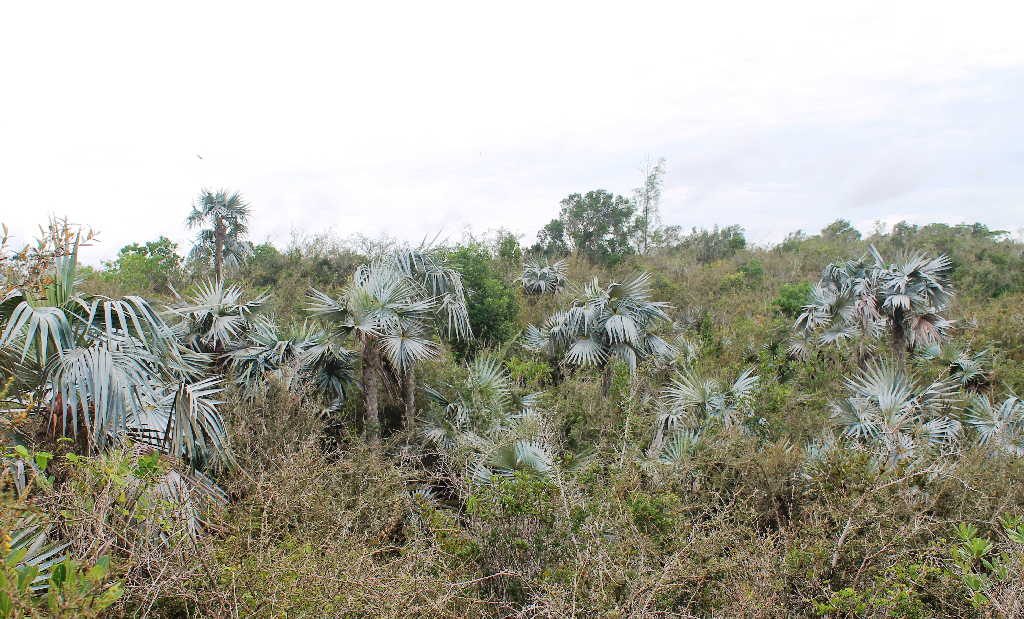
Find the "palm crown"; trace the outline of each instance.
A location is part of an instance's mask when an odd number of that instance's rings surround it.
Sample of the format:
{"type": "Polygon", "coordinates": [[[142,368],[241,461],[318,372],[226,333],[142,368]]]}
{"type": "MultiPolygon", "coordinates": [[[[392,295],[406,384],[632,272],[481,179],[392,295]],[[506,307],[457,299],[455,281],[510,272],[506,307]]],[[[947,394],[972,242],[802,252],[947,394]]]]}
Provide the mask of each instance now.
{"type": "Polygon", "coordinates": [[[329,336],[338,341],[355,340],[361,350],[366,432],[372,438],[379,432],[378,413],[380,383],[388,367],[401,379],[407,422],[413,420],[415,387],[413,369],[418,362],[436,355],[439,349],[432,339],[435,333],[457,339],[472,338],[461,275],[445,265],[438,251],[429,248],[408,249],[400,248],[386,252],[358,268],[346,290],[338,298],[314,289],[309,292],[309,312],[327,327],[329,336]]]}
{"type": "Polygon", "coordinates": [[[224,265],[237,266],[241,261],[252,253],[252,245],[244,238],[247,233],[250,208],[239,193],[235,192],[230,193],[223,189],[217,191],[203,190],[197,199],[186,221],[188,227],[199,231],[189,257],[194,261],[205,261],[212,257],[214,264],[214,274],[217,280],[223,279],[224,265]]]}
{"type": "Polygon", "coordinates": [[[884,362],[872,364],[859,375],[845,381],[850,393],[848,397],[832,403],[832,420],[847,438],[870,449],[887,464],[892,465],[911,457],[921,448],[946,445],[958,437],[961,425],[950,415],[956,389],[956,381],[947,378],[924,386],[900,364],[884,362]]]}
{"type": "MultiPolygon", "coordinates": [[[[949,282],[951,262],[945,255],[930,257],[920,253],[908,254],[888,263],[872,245],[869,255],[857,260],[830,264],[824,270],[820,281],[812,290],[812,299],[798,319],[796,325],[805,335],[805,343],[835,344],[854,339],[867,344],[888,332],[891,349],[899,355],[918,346],[939,343],[945,338],[951,325],[941,314],[947,307],[953,295],[949,282]]],[[[799,353],[806,352],[805,345],[798,343],[794,350],[799,353]]]]}
{"type": "Polygon", "coordinates": [[[572,366],[605,366],[611,358],[620,358],[628,364],[631,371],[635,371],[639,361],[652,356],[670,358],[675,354],[674,348],[654,332],[655,325],[670,323],[667,313],[670,304],[650,300],[650,277],[645,273],[623,283],[612,283],[602,288],[597,279],[587,284],[568,309],[557,312],[548,318],[542,327],[528,326],[525,336],[525,344],[529,348],[572,366]]]}
{"type": "Polygon", "coordinates": [[[524,292],[528,295],[538,295],[553,294],[561,290],[566,284],[566,263],[564,259],[551,263],[546,260],[538,260],[524,266],[521,280],[524,292]]]}
{"type": "Polygon", "coordinates": [[[29,413],[44,412],[53,415],[63,435],[84,436],[89,449],[102,448],[126,438],[141,440],[184,459],[195,468],[229,460],[224,429],[215,408],[218,378],[202,378],[205,359],[185,351],[175,338],[172,330],[144,299],[135,296],[118,299],[80,294],[74,289],[77,248],[69,255],[55,260],[54,273],[41,298],[21,289],[9,292],[0,305],[0,361],[16,379],[12,391],[29,413]]]}

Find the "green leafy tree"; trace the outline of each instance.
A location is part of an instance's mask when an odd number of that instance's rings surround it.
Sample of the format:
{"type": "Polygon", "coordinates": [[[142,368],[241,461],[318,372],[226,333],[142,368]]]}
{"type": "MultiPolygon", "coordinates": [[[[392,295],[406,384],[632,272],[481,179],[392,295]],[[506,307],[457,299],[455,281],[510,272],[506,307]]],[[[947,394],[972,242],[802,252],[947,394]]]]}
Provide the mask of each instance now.
{"type": "Polygon", "coordinates": [[[613,265],[634,252],[632,242],[636,229],[634,217],[636,208],[630,200],[603,190],[595,190],[582,194],[572,194],[562,200],[559,218],[547,224],[538,235],[538,252],[552,256],[574,251],[595,263],[613,265]]]}
{"type": "Polygon", "coordinates": [[[182,260],[176,251],[178,245],[162,235],[159,239],[142,244],[133,244],[122,247],[114,261],[105,263],[105,276],[118,282],[125,288],[131,290],[145,290],[155,292],[166,291],[169,283],[178,275],[182,260]]]}
{"type": "MultiPolygon", "coordinates": [[[[514,289],[501,277],[501,265],[487,246],[478,242],[457,247],[448,253],[447,262],[461,275],[466,292],[467,310],[474,338],[473,343],[476,347],[503,343],[514,337],[518,331],[517,324],[519,305],[514,289]]],[[[469,352],[470,341],[461,341],[456,344],[461,353],[469,352]]]]}
{"type": "Polygon", "coordinates": [[[860,232],[847,220],[843,219],[838,219],[822,229],[821,234],[822,238],[828,240],[836,240],[846,242],[854,242],[860,240],[861,236],[860,232]]]}
{"type": "Polygon", "coordinates": [[[560,219],[553,219],[540,230],[537,235],[537,241],[532,249],[533,252],[548,257],[559,257],[567,255],[572,251],[565,230],[565,223],[560,219]]]}
{"type": "Polygon", "coordinates": [[[203,189],[185,222],[190,229],[200,229],[189,258],[194,261],[205,262],[212,256],[215,278],[222,281],[224,265],[236,266],[252,253],[252,245],[244,238],[248,231],[249,205],[237,191],[229,193],[225,190],[214,191],[203,189]]]}
{"type": "Polygon", "coordinates": [[[784,284],[780,287],[779,294],[773,301],[773,305],[777,312],[792,319],[798,317],[810,300],[812,287],[810,283],[806,282],[801,282],[797,283],[788,283],[784,284]]]}

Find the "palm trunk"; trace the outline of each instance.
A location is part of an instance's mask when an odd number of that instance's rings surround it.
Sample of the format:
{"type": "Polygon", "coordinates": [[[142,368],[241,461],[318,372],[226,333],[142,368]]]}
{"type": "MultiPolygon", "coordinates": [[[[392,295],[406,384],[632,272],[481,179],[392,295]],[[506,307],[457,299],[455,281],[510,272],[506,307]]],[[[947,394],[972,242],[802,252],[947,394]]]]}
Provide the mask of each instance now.
{"type": "Polygon", "coordinates": [[[215,224],[214,232],[215,240],[215,274],[218,282],[223,281],[223,259],[224,241],[226,234],[223,222],[219,218],[215,224]]]}
{"type": "Polygon", "coordinates": [[[910,348],[908,339],[905,332],[903,311],[896,310],[891,320],[892,324],[891,333],[891,348],[896,357],[899,361],[903,361],[906,353],[910,348]]]}
{"type": "Polygon", "coordinates": [[[375,443],[379,441],[380,435],[379,403],[380,383],[380,355],[375,342],[372,338],[367,337],[363,339],[362,352],[362,377],[364,401],[364,436],[370,442],[375,443]]]}
{"type": "Polygon", "coordinates": [[[415,404],[415,397],[416,387],[414,370],[410,366],[402,375],[403,400],[404,404],[404,415],[402,421],[402,426],[406,428],[414,428],[416,411],[415,404]]]}
{"type": "Polygon", "coordinates": [[[609,360],[605,365],[602,372],[602,396],[607,397],[609,393],[612,379],[612,364],[609,360]]]}

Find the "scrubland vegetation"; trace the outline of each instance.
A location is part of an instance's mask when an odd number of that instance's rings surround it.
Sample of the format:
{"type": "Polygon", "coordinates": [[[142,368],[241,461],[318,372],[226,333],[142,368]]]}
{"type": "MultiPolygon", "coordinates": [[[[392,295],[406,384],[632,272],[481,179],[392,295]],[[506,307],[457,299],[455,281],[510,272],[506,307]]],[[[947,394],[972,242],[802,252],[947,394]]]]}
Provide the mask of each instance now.
{"type": "Polygon", "coordinates": [[[166,238],[127,246],[100,270],[77,264],[78,246],[100,242],[90,231],[57,220],[27,249],[4,247],[0,336],[3,478],[0,616],[136,616],[913,617],[1024,616],[1024,405],[1015,395],[1024,391],[1024,245],[982,225],[899,225],[864,238],[844,220],[767,248],[748,245],[739,226],[687,231],[657,223],[661,167],[655,165],[636,194],[627,198],[599,191],[571,195],[531,247],[507,232],[424,246],[310,235],[281,248],[246,240],[249,211],[241,195],[204,191],[187,222],[198,230],[196,247],[178,248],[166,238]]]}

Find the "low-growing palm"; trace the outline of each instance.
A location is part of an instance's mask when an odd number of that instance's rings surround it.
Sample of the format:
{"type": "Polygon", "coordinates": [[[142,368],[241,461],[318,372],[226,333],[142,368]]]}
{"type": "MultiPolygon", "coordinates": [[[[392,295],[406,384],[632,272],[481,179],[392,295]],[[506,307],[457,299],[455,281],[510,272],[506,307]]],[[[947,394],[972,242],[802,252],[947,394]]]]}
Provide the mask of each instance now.
{"type": "Polygon", "coordinates": [[[967,425],[973,428],[977,433],[979,443],[989,446],[994,449],[1020,457],[1024,456],[1024,402],[1012,395],[1004,399],[1001,403],[994,404],[987,395],[976,394],[971,399],[966,414],[967,425]]]}
{"type": "Polygon", "coordinates": [[[354,383],[353,353],[337,344],[323,332],[307,323],[298,328],[279,328],[271,318],[258,317],[253,320],[245,341],[227,354],[227,367],[231,370],[236,383],[247,396],[252,397],[262,392],[271,376],[292,392],[304,392],[306,386],[311,386],[314,393],[326,397],[329,410],[337,410],[344,402],[354,383]]]}
{"type": "Polygon", "coordinates": [[[956,383],[948,379],[923,385],[899,363],[884,362],[871,364],[858,376],[845,381],[851,395],[831,404],[831,420],[846,438],[873,451],[888,467],[917,455],[923,449],[946,447],[958,438],[961,426],[951,415],[956,393],[956,383]]]}
{"type": "MultiPolygon", "coordinates": [[[[853,340],[860,344],[862,363],[871,344],[885,334],[893,352],[899,355],[920,345],[925,346],[941,342],[947,335],[951,323],[940,314],[948,307],[953,294],[949,282],[951,262],[945,255],[930,257],[917,253],[900,256],[894,261],[886,261],[872,245],[868,255],[856,260],[830,264],[824,269],[821,279],[812,291],[812,299],[796,322],[806,341],[824,345],[837,344],[853,340]]],[[[806,352],[807,348],[798,341],[793,352],[806,352]]]]}
{"type": "Polygon", "coordinates": [[[544,259],[524,265],[521,281],[525,295],[537,295],[554,294],[566,286],[566,263],[564,259],[551,263],[544,259]]]}
{"type": "Polygon", "coordinates": [[[221,280],[205,282],[197,285],[195,294],[171,306],[170,311],[177,320],[173,327],[176,337],[194,351],[219,355],[244,345],[256,327],[258,313],[269,298],[266,292],[243,302],[244,289],[236,285],[227,285],[221,280]]]}
{"type": "Polygon", "coordinates": [[[51,432],[84,438],[87,450],[102,449],[125,438],[140,438],[197,467],[219,463],[229,458],[222,424],[216,410],[216,380],[201,379],[202,363],[179,345],[169,327],[145,300],[137,296],[117,299],[79,294],[75,289],[76,251],[55,260],[54,273],[41,298],[21,289],[10,292],[0,304],[0,365],[12,375],[2,377],[12,384],[7,398],[20,404],[29,414],[48,414],[51,432]]]}
{"type": "Polygon", "coordinates": [[[524,337],[526,347],[570,366],[581,367],[600,367],[605,369],[603,388],[606,394],[610,383],[609,361],[615,358],[625,361],[633,373],[642,359],[654,357],[675,358],[675,349],[656,333],[657,326],[669,325],[669,304],[650,300],[650,276],[645,273],[623,283],[612,283],[603,288],[596,279],[585,286],[572,302],[570,308],[555,313],[546,320],[542,327],[529,326],[524,337]]]}
{"type": "Polygon", "coordinates": [[[513,395],[513,380],[496,359],[482,355],[466,365],[464,378],[457,383],[426,389],[434,405],[421,432],[427,442],[439,450],[441,456],[456,470],[465,470],[470,478],[477,481],[489,481],[493,475],[506,476],[519,471],[528,471],[541,476],[549,475],[554,465],[543,419],[535,407],[537,393],[518,398],[513,395]]]}
{"type": "Polygon", "coordinates": [[[750,406],[754,391],[760,378],[753,374],[753,370],[749,369],[740,374],[733,382],[724,384],[714,378],[706,377],[693,370],[678,372],[662,392],[657,419],[659,433],[669,434],[680,428],[701,429],[713,424],[729,430],[737,428],[752,414],[750,406]]]}
{"type": "Polygon", "coordinates": [[[949,376],[955,378],[962,388],[976,390],[988,384],[989,380],[989,371],[986,366],[990,364],[992,355],[988,349],[974,352],[967,348],[951,344],[944,345],[934,344],[922,349],[918,358],[922,361],[930,361],[937,362],[945,366],[949,376]]]}

